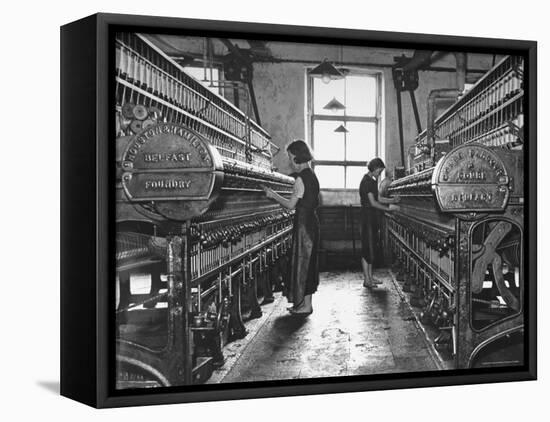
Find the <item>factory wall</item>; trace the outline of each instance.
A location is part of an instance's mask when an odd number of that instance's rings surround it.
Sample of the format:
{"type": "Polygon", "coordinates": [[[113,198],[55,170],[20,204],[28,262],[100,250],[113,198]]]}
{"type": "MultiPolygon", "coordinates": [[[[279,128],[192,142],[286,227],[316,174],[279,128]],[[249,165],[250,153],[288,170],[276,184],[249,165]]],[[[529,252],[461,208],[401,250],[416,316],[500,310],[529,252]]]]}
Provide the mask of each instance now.
{"type": "MultiPolygon", "coordinates": [[[[274,165],[283,173],[291,173],[284,147],[292,139],[306,139],[306,114],[305,105],[306,85],[305,68],[303,64],[289,63],[261,63],[254,66],[254,87],[262,124],[270,134],[274,143],[281,148],[281,152],[274,157],[274,165]]],[[[400,164],[400,152],[396,96],[390,68],[383,68],[384,92],[383,142],[385,142],[385,154],[383,158],[390,169],[400,164]]],[[[423,129],[426,125],[426,107],[428,94],[433,89],[455,87],[455,74],[448,72],[419,72],[419,87],[415,93],[423,129]]],[[[405,149],[412,144],[417,134],[417,130],[409,95],[405,92],[402,96],[405,149]]],[[[326,203],[358,203],[357,192],[323,192],[323,198],[326,203]]]]}
{"type": "MultiPolygon", "coordinates": [[[[281,152],[274,157],[274,165],[283,173],[291,173],[284,149],[285,144],[294,139],[306,139],[306,66],[310,67],[325,57],[336,62],[353,63],[353,67],[357,67],[364,63],[363,67],[381,71],[383,75],[384,106],[383,129],[384,154],[383,158],[390,169],[400,164],[400,153],[396,95],[389,65],[394,64],[394,57],[404,54],[412,57],[413,51],[386,49],[376,49],[361,47],[349,47],[303,44],[277,43],[268,43],[273,56],[289,62],[255,63],[253,82],[262,125],[271,134],[273,142],[281,148],[281,152]]],[[[419,71],[419,86],[415,93],[421,121],[422,129],[426,128],[427,99],[431,90],[441,88],[456,88],[456,72],[440,71],[419,71]]],[[[403,125],[405,150],[412,145],[417,134],[417,130],[409,94],[402,93],[403,125]]],[[[356,204],[360,201],[356,191],[341,191],[323,191],[323,204],[356,204]]],[[[489,69],[493,61],[493,55],[468,54],[468,65],[470,69],[489,69]]],[[[431,65],[440,67],[453,68],[457,65],[453,54],[447,54],[431,65]]],[[[482,73],[468,74],[468,80],[480,78],[482,73]]]]}
{"type": "MultiPolygon", "coordinates": [[[[281,152],[274,157],[274,165],[283,173],[291,173],[284,149],[285,144],[294,139],[306,139],[306,84],[305,65],[301,63],[255,63],[254,68],[254,85],[262,126],[271,134],[273,142],[281,148],[281,152]]],[[[384,105],[383,128],[383,142],[385,142],[385,153],[383,158],[390,169],[400,164],[400,153],[396,95],[390,68],[377,68],[383,72],[384,105]]],[[[444,72],[422,71],[419,74],[419,86],[415,93],[423,130],[426,126],[426,110],[427,98],[431,89],[455,87],[455,72],[444,72]]],[[[417,133],[416,125],[410,99],[408,93],[402,93],[403,125],[405,149],[413,143],[417,133]]],[[[352,203],[359,200],[355,192],[332,192],[324,192],[323,197],[327,203],[352,203]]],[[[386,61],[393,58],[395,52],[387,54],[386,61]]],[[[320,51],[316,57],[322,57],[324,53],[320,51]]],[[[369,69],[377,69],[370,65],[369,69]]]]}

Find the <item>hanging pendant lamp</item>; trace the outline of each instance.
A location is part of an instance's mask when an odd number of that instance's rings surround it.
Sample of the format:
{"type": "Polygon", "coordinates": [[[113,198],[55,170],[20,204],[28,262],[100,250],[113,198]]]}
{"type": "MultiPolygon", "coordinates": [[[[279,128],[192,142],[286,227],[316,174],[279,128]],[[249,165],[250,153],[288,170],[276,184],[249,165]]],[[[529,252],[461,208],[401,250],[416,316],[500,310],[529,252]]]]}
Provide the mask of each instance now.
{"type": "Polygon", "coordinates": [[[350,131],[348,130],[347,130],[345,126],[341,124],[334,130],[334,132],[339,133],[347,133],[350,131]]]}
{"type": "Polygon", "coordinates": [[[334,97],[334,98],[322,108],[335,112],[336,112],[340,110],[344,110],[346,107],[339,101],[334,97]]]}
{"type": "Polygon", "coordinates": [[[317,66],[307,73],[311,76],[320,77],[324,83],[328,83],[332,80],[341,79],[345,76],[337,69],[325,58],[322,63],[317,66]]]}

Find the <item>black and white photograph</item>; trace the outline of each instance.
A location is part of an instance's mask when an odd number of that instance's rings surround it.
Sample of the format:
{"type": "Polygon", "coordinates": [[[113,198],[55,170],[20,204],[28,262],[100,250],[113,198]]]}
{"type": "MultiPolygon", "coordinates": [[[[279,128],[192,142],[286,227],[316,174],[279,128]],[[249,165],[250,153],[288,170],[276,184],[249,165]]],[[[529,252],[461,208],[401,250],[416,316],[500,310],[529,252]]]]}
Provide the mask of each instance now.
{"type": "Polygon", "coordinates": [[[2,189],[4,302],[2,308],[2,420],[147,421],[155,420],[280,422],[284,420],[447,422],[474,420],[520,421],[527,415],[544,414],[550,381],[547,287],[550,230],[547,164],[550,145],[544,138],[550,88],[550,34],[543,2],[442,2],[431,0],[379,2],[260,2],[248,0],[193,2],[130,0],[82,2],[25,0],[6,3],[4,24],[2,189]]]}
{"type": "Polygon", "coordinates": [[[111,135],[115,145],[115,264],[110,276],[111,357],[115,362],[110,381],[118,392],[169,387],[322,379],[385,375],[522,368],[527,363],[525,340],[526,278],[525,251],[527,239],[524,150],[528,141],[525,55],[478,49],[386,47],[378,43],[331,43],[226,37],[150,30],[118,30],[114,33],[111,74],[114,100],[110,103],[111,135]]]}
{"type": "Polygon", "coordinates": [[[91,2],[22,0],[4,5],[2,85],[2,279],[4,287],[0,357],[3,371],[1,419],[7,421],[140,422],[144,421],[307,422],[439,422],[543,420],[550,386],[549,299],[550,180],[547,170],[550,153],[545,127],[550,110],[550,34],[544,2],[403,0],[359,2],[212,0],[205,2],[158,0],[95,0],[91,2]]]}

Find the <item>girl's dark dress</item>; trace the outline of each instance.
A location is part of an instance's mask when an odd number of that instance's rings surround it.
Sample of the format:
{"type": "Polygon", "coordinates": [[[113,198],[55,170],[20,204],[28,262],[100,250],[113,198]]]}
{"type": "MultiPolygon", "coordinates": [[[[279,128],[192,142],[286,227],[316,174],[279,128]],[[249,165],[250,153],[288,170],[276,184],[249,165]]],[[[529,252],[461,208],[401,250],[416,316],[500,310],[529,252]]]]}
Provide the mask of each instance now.
{"type": "Polygon", "coordinates": [[[315,293],[319,283],[318,260],[319,234],[319,222],[316,211],[319,204],[319,182],[311,168],[306,168],[296,175],[302,179],[304,187],[304,196],[297,201],[294,219],[289,284],[286,294],[289,302],[297,306],[303,301],[304,296],[315,293]]]}
{"type": "Polygon", "coordinates": [[[362,251],[362,256],[369,264],[373,264],[376,258],[376,242],[378,230],[378,221],[379,215],[378,210],[372,207],[368,198],[368,193],[372,193],[375,199],[378,200],[378,186],[376,180],[371,177],[366,173],[360,184],[359,192],[360,194],[362,210],[361,211],[361,229],[362,251]]]}

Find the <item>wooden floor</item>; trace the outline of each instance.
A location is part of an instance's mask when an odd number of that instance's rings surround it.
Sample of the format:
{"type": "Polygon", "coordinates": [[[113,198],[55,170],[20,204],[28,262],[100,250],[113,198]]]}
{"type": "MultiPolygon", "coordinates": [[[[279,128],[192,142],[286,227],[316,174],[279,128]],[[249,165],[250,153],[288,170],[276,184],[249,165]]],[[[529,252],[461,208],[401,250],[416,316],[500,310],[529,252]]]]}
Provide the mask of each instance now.
{"type": "Polygon", "coordinates": [[[364,289],[360,272],[322,273],[319,289],[313,299],[314,313],[306,318],[291,316],[286,309],[289,305],[285,299],[278,294],[274,303],[261,307],[264,312],[262,317],[247,324],[249,334],[245,338],[227,345],[225,351],[227,359],[223,367],[215,371],[208,383],[227,383],[284,379],[341,376],[434,370],[443,369],[417,323],[409,305],[388,271],[380,270],[374,275],[384,283],[374,290],[364,289]]]}

